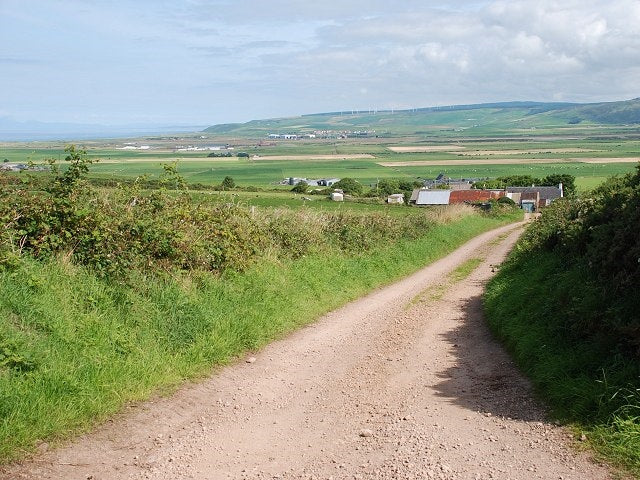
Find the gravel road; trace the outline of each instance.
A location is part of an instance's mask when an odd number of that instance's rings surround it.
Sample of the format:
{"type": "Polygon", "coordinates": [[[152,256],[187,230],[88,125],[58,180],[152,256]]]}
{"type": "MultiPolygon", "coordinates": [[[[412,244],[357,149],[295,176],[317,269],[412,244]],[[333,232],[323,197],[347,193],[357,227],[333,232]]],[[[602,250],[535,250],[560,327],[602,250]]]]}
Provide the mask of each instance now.
{"type": "Polygon", "coordinates": [[[319,321],[218,372],[203,382],[185,387],[171,397],[158,399],[133,407],[91,433],[63,447],[40,453],[34,460],[0,470],[1,480],[34,479],[96,480],[189,479],[607,479],[613,476],[571,445],[569,432],[547,421],[528,384],[486,328],[482,316],[480,298],[484,284],[516,240],[521,229],[512,225],[481,235],[443,259],[409,277],[322,317],[319,321]],[[455,279],[448,274],[466,261],[477,258],[483,260],[467,278],[455,279]]]}

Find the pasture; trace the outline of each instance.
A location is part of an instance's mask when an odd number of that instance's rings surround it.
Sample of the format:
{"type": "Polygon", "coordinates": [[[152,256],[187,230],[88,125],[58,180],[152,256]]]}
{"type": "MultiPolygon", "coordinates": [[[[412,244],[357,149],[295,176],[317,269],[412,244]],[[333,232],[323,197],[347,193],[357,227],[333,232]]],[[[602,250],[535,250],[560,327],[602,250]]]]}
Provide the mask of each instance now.
{"type": "MultiPolygon", "coordinates": [[[[386,178],[402,178],[416,180],[431,178],[443,173],[453,178],[491,178],[508,175],[531,175],[539,178],[551,174],[570,174],[575,176],[578,189],[591,189],[608,176],[632,172],[640,157],[640,141],[621,137],[578,138],[533,136],[527,139],[461,138],[454,141],[446,138],[431,139],[411,137],[319,140],[276,141],[219,138],[211,135],[193,135],[189,136],[148,138],[86,142],[83,146],[97,163],[91,166],[91,175],[115,180],[145,176],[156,179],[163,172],[162,165],[176,162],[179,173],[190,183],[219,184],[226,175],[232,177],[238,186],[289,189],[288,185],[280,186],[279,182],[288,177],[319,178],[353,178],[368,186],[386,178]],[[183,151],[185,145],[203,148],[213,144],[227,144],[233,148],[231,157],[208,157],[209,150],[183,151]],[[147,150],[123,150],[123,144],[149,145],[147,150]],[[235,155],[245,151],[250,157],[240,158],[235,155]]],[[[0,146],[0,161],[41,163],[50,158],[62,161],[65,155],[63,143],[30,143],[26,144],[4,144],[0,146]]]]}

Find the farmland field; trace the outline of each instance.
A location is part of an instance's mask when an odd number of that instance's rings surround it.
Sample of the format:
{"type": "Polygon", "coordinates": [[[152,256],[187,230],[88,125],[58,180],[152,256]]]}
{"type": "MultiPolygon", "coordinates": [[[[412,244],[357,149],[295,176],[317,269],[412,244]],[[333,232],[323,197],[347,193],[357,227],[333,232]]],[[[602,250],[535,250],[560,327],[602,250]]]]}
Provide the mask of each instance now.
{"type": "MultiPolygon", "coordinates": [[[[632,171],[640,158],[640,141],[626,129],[611,129],[611,134],[598,136],[559,135],[557,129],[551,137],[547,130],[519,138],[506,135],[502,138],[488,137],[463,137],[452,139],[447,136],[429,137],[412,134],[381,138],[279,140],[255,139],[196,133],[179,137],[149,137],[130,139],[82,142],[90,157],[98,162],[91,167],[91,174],[98,178],[115,180],[140,177],[157,178],[163,171],[162,165],[175,162],[179,172],[187,182],[208,185],[219,184],[224,177],[231,176],[237,185],[288,190],[288,186],[278,184],[286,177],[318,178],[338,178],[351,177],[368,186],[384,178],[400,178],[416,180],[431,178],[443,173],[453,178],[490,178],[508,175],[531,175],[539,178],[551,174],[570,174],[575,176],[578,188],[582,190],[594,187],[606,177],[632,171]],[[227,152],[233,156],[208,157],[210,153],[221,155],[227,152]],[[223,146],[223,150],[208,150],[213,145],[223,146]],[[245,152],[249,157],[237,157],[238,152],[245,152]],[[224,146],[233,148],[225,152],[224,146]]],[[[0,144],[0,161],[41,163],[51,158],[61,161],[64,157],[64,142],[0,144]]],[[[277,203],[276,199],[270,198],[267,203],[277,203]]]]}

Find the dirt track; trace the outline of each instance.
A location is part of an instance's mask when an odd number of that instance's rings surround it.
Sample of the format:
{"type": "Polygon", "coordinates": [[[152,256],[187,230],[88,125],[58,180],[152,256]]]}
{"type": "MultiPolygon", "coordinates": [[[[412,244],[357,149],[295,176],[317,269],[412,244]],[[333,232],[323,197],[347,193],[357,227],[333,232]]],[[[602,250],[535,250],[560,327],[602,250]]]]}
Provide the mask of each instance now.
{"type": "Polygon", "coordinates": [[[534,401],[529,386],[487,330],[482,319],[480,297],[484,282],[492,275],[492,264],[499,263],[520,233],[511,226],[482,235],[440,261],[407,278],[329,314],[308,327],[223,370],[201,384],[185,388],[172,397],[143,404],[61,450],[41,454],[36,461],[0,473],[1,479],[228,479],[610,479],[608,471],[571,450],[567,431],[545,421],[543,409],[534,401]],[[473,257],[485,259],[469,277],[456,283],[446,274],[473,257]]]}

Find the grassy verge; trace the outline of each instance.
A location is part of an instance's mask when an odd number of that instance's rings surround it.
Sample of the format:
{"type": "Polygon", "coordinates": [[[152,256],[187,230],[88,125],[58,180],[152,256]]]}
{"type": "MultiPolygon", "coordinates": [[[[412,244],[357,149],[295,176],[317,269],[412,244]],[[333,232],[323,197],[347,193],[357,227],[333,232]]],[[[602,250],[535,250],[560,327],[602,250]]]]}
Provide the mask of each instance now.
{"type": "Polygon", "coordinates": [[[602,457],[615,464],[623,466],[636,476],[640,476],[640,367],[636,359],[622,348],[615,333],[594,335],[588,328],[572,326],[567,319],[611,316],[614,312],[603,312],[607,300],[586,266],[577,264],[569,265],[557,253],[534,249],[526,255],[513,255],[489,284],[485,296],[485,306],[490,326],[504,342],[521,368],[533,381],[538,391],[549,406],[554,417],[572,426],[580,437],[584,433],[588,442],[602,457]]]}
{"type": "Polygon", "coordinates": [[[221,275],[191,272],[146,275],[133,270],[125,283],[98,277],[85,267],[72,264],[63,257],[46,261],[24,259],[16,269],[0,271],[0,461],[21,457],[42,440],[53,441],[87,429],[120,409],[125,403],[142,400],[157,392],[169,392],[185,380],[208,374],[213,366],[223,364],[244,351],[256,349],[324,313],[434,261],[480,233],[515,220],[515,214],[500,218],[491,218],[474,215],[434,226],[417,240],[395,242],[360,255],[337,252],[311,255],[297,259],[263,261],[240,273],[230,270],[221,275]]]}

